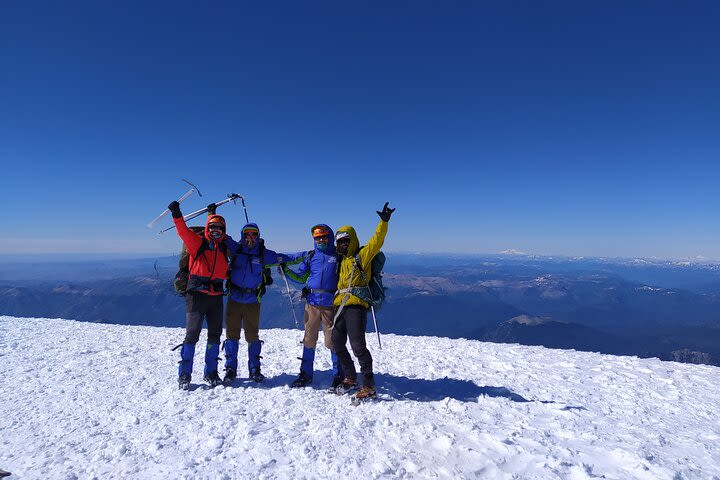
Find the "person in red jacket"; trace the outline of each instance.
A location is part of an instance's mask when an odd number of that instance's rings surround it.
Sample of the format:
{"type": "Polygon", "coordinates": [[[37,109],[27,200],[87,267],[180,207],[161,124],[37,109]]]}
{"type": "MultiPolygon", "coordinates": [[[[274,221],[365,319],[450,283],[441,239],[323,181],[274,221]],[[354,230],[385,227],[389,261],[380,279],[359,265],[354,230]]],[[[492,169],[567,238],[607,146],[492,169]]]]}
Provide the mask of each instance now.
{"type": "Polygon", "coordinates": [[[188,228],[184,220],[177,201],[173,201],[168,207],[172,215],[178,234],[184,243],[189,254],[189,276],[185,295],[186,307],[186,335],[181,347],[178,377],[179,388],[185,390],[189,388],[191,378],[195,346],[199,339],[203,319],[207,320],[208,335],[205,355],[204,380],[213,387],[222,383],[217,371],[220,343],[223,325],[223,290],[228,268],[227,257],[227,248],[224,243],[226,236],[226,225],[223,216],[213,214],[215,205],[209,206],[209,214],[203,236],[198,235],[188,228]]]}

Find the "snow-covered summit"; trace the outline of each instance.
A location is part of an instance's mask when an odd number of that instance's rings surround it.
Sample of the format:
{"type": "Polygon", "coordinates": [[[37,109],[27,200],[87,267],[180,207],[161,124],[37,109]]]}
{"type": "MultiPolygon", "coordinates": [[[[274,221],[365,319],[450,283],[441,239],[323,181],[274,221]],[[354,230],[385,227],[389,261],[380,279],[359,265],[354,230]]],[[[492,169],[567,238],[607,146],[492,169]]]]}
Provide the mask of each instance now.
{"type": "Polygon", "coordinates": [[[328,351],[319,347],[315,386],[304,389],[287,388],[299,369],[300,330],[264,330],[263,371],[269,379],[260,386],[240,380],[235,386],[210,389],[201,384],[201,358],[197,355],[191,392],[176,390],[177,353],[169,350],[183,339],[182,329],[94,324],[63,320],[0,317],[0,468],[14,473],[10,479],[175,478],[497,478],[720,479],[720,398],[718,368],[571,351],[440,338],[384,335],[382,351],[371,333],[367,341],[373,352],[381,401],[352,408],[348,399],[324,392],[330,380],[328,351]]]}

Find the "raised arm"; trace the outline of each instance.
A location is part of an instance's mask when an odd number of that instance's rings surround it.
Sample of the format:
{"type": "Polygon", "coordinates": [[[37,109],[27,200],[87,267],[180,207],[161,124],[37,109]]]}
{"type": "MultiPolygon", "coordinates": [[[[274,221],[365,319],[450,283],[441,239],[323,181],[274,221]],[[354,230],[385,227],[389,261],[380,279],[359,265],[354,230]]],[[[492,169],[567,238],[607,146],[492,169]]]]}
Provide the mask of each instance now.
{"type": "Polygon", "coordinates": [[[172,215],[174,224],[175,224],[178,235],[184,243],[189,253],[193,256],[197,255],[197,251],[202,243],[202,238],[198,235],[188,228],[180,210],[179,203],[176,201],[172,201],[168,207],[172,215]]]}
{"type": "Polygon", "coordinates": [[[372,236],[363,249],[359,252],[361,267],[362,265],[363,270],[368,271],[372,260],[377,253],[381,250],[388,230],[388,223],[392,214],[395,210],[388,207],[389,203],[386,202],[382,211],[375,212],[380,216],[380,221],[373,236],[372,236]]]}

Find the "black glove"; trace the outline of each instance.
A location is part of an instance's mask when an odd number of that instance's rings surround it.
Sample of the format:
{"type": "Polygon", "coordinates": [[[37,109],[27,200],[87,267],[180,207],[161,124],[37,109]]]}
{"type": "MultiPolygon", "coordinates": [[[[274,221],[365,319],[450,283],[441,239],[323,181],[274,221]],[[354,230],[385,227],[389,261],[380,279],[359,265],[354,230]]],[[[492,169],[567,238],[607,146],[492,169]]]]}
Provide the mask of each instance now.
{"type": "Polygon", "coordinates": [[[262,272],[262,277],[264,286],[265,285],[272,285],[273,283],[273,278],[271,274],[271,269],[267,267],[265,267],[262,272]]]}
{"type": "Polygon", "coordinates": [[[388,207],[389,203],[390,202],[386,202],[384,206],[382,211],[377,211],[376,213],[380,216],[381,220],[386,221],[384,222],[389,222],[390,219],[392,214],[395,210],[395,208],[392,208],[392,209],[388,207]]]}
{"type": "Polygon", "coordinates": [[[287,267],[286,263],[285,262],[281,262],[280,261],[279,266],[283,273],[286,271],[287,267]]]}
{"type": "Polygon", "coordinates": [[[211,203],[207,207],[206,206],[208,215],[214,215],[216,212],[217,205],[215,203],[211,203]]]}
{"type": "Polygon", "coordinates": [[[181,218],[182,214],[180,209],[180,205],[178,201],[172,201],[168,206],[168,208],[171,213],[173,218],[181,218]]]}
{"type": "Polygon", "coordinates": [[[301,298],[304,299],[307,297],[310,292],[310,289],[306,286],[305,285],[302,289],[301,294],[301,298]]]}

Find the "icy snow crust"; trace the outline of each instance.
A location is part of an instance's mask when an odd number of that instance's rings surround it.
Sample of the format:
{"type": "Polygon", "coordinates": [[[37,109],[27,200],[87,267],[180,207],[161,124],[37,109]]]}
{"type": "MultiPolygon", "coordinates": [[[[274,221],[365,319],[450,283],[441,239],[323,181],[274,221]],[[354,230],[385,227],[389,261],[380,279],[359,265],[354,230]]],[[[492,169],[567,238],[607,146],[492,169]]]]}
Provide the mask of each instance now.
{"type": "Polygon", "coordinates": [[[183,339],[183,329],[92,324],[65,320],[0,317],[0,467],[13,473],[12,479],[158,478],[447,478],[528,479],[548,478],[669,479],[720,479],[719,368],[598,354],[440,338],[385,335],[379,351],[374,335],[367,335],[375,360],[378,386],[383,400],[353,408],[348,399],[324,392],[330,380],[328,351],[319,346],[316,379],[312,388],[291,389],[287,386],[298,372],[301,331],[264,330],[263,371],[270,378],[259,386],[240,378],[233,387],[206,388],[202,383],[201,347],[197,352],[191,392],[176,389],[177,353],[169,350],[183,339]]]}

